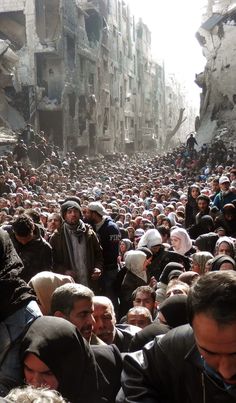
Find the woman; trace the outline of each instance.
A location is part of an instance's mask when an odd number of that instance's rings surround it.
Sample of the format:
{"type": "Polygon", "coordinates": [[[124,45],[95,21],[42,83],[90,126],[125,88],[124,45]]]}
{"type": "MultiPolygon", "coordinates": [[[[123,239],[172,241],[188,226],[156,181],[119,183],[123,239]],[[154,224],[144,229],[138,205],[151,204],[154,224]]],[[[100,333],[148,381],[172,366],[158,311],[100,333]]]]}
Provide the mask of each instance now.
{"type": "Polygon", "coordinates": [[[40,307],[41,311],[43,315],[50,315],[51,299],[52,295],[56,288],[67,283],[74,283],[74,279],[70,276],[63,275],[47,271],[44,271],[39,273],[32,277],[28,284],[34,291],[37,297],[38,303],[40,307]]]}
{"type": "Polygon", "coordinates": [[[217,241],[215,245],[215,256],[220,255],[226,255],[231,256],[234,260],[235,256],[235,250],[234,241],[230,238],[226,236],[221,236],[217,241]]]}
{"type": "Polygon", "coordinates": [[[197,213],[199,212],[197,204],[197,198],[200,194],[200,188],[198,185],[194,184],[190,186],[188,190],[188,200],[185,207],[185,228],[189,228],[191,225],[195,224],[195,218],[197,213]]]}
{"type": "Polygon", "coordinates": [[[134,251],[130,251],[126,254],[125,261],[125,266],[127,270],[121,285],[120,296],[120,316],[123,317],[132,306],[132,300],[131,296],[133,291],[140,286],[147,285],[147,277],[146,270],[149,263],[147,256],[143,251],[136,250],[134,251]]]}
{"type": "Polygon", "coordinates": [[[127,252],[132,249],[133,245],[130,239],[125,238],[120,241],[120,249],[119,247],[120,252],[118,258],[118,262],[120,265],[120,266],[124,265],[125,256],[126,252],[127,252]]]}
{"type": "Polygon", "coordinates": [[[181,255],[185,256],[189,256],[195,252],[196,252],[195,248],[192,245],[192,241],[189,236],[188,232],[183,228],[176,228],[171,231],[170,240],[171,238],[172,250],[173,250],[181,255]]]}
{"type": "Polygon", "coordinates": [[[26,383],[36,387],[46,386],[50,389],[56,390],[66,399],[73,403],[94,403],[99,401],[96,366],[95,359],[89,346],[84,340],[75,326],[65,319],[45,316],[35,320],[27,332],[21,344],[21,354],[24,373],[26,383]]]}
{"type": "Polygon", "coordinates": [[[212,259],[211,262],[211,267],[210,271],[229,270],[236,270],[236,264],[235,260],[231,257],[226,255],[219,255],[212,259]]]}
{"type": "Polygon", "coordinates": [[[192,270],[200,275],[204,274],[206,271],[206,264],[209,260],[213,258],[213,256],[210,252],[204,251],[200,252],[197,252],[195,253],[191,256],[192,260],[191,268],[192,270]]]}

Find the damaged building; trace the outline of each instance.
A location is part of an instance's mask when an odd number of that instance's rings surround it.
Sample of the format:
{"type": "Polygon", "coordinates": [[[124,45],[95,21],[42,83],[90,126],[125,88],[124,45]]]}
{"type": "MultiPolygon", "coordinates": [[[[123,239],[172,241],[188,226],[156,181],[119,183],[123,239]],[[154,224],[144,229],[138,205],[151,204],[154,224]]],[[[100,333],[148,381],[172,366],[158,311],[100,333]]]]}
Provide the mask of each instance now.
{"type": "Polygon", "coordinates": [[[197,33],[197,38],[202,48],[203,54],[206,59],[205,71],[196,75],[196,82],[201,89],[200,120],[198,123],[198,138],[200,143],[211,141],[216,135],[231,140],[231,145],[233,145],[236,128],[236,84],[235,80],[236,72],[236,6],[235,1],[225,0],[208,0],[207,2],[202,24],[197,33]]]}
{"type": "Polygon", "coordinates": [[[0,125],[17,131],[29,122],[39,131],[44,131],[47,137],[64,151],[75,151],[79,155],[88,154],[122,152],[131,152],[163,147],[166,130],[166,91],[164,67],[153,60],[151,53],[151,34],[148,28],[141,20],[136,23],[126,2],[121,0],[2,0],[0,4],[0,125]]]}

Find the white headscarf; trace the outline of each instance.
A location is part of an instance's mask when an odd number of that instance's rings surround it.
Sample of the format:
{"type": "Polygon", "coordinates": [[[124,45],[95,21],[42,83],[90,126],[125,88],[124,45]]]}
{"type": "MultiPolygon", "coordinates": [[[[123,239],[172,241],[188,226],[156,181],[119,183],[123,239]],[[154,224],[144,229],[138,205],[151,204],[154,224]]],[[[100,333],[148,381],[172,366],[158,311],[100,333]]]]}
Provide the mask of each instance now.
{"type": "Polygon", "coordinates": [[[142,247],[146,247],[149,249],[151,249],[151,247],[162,244],[162,238],[158,230],[154,229],[148,229],[140,239],[138,244],[138,248],[142,247]]]}
{"type": "Polygon", "coordinates": [[[143,266],[146,259],[147,258],[145,253],[141,251],[136,250],[132,250],[128,252],[127,252],[125,256],[125,265],[128,270],[132,272],[132,273],[146,282],[147,282],[147,278],[146,271],[143,270],[143,266]]]}
{"type": "Polygon", "coordinates": [[[183,228],[176,228],[172,230],[171,231],[170,237],[172,237],[172,236],[177,238],[180,239],[180,247],[177,249],[173,247],[174,251],[175,251],[180,254],[183,255],[190,250],[192,246],[192,242],[187,231],[183,228]]]}

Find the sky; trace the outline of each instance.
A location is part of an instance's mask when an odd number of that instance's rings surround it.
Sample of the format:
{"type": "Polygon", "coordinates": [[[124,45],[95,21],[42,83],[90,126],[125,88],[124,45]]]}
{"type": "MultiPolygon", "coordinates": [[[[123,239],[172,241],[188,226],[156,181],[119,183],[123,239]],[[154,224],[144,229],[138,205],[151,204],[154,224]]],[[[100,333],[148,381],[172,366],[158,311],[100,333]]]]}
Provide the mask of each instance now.
{"type": "Polygon", "coordinates": [[[184,81],[189,92],[193,91],[193,96],[199,98],[199,89],[195,83],[194,85],[195,73],[199,73],[204,70],[206,60],[202,55],[202,50],[195,36],[196,33],[201,24],[201,20],[205,4],[208,0],[126,0],[130,5],[131,14],[134,14],[136,21],[141,17],[143,21],[149,28],[152,33],[152,53],[154,58],[158,61],[164,60],[165,68],[167,72],[176,74],[179,79],[184,81]]]}

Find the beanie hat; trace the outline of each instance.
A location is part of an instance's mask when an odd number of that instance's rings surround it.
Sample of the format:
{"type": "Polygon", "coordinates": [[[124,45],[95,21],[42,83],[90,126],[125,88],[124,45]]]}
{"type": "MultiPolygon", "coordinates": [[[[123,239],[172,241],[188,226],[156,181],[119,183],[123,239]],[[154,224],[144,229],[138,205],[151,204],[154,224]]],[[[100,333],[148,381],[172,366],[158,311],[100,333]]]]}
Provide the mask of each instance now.
{"type": "Polygon", "coordinates": [[[61,205],[61,213],[63,220],[65,216],[65,215],[68,210],[73,208],[77,209],[80,213],[80,214],[82,218],[82,212],[80,207],[78,203],[74,201],[70,200],[65,202],[61,205]]]}

